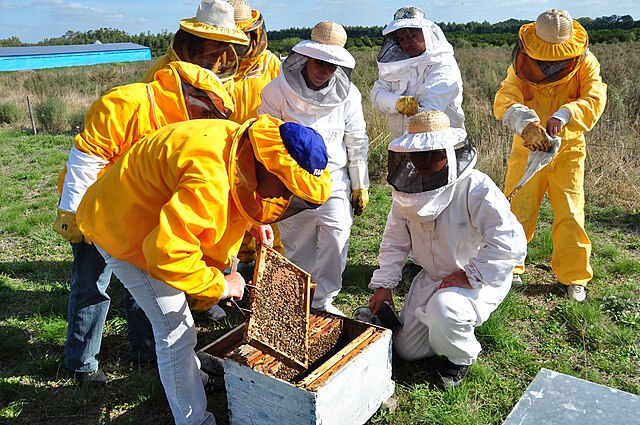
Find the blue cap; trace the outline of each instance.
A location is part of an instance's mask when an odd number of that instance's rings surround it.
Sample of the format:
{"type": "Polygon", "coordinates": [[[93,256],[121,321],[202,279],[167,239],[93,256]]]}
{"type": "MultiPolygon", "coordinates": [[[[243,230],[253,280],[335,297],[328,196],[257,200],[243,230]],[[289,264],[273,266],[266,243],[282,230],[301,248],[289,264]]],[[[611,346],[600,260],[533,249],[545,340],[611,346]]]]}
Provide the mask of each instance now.
{"type": "Polygon", "coordinates": [[[320,134],[315,130],[297,123],[291,122],[284,122],[279,129],[281,138],[288,152],[299,165],[314,176],[320,176],[326,167],[328,162],[328,155],[324,140],[320,134]]]}

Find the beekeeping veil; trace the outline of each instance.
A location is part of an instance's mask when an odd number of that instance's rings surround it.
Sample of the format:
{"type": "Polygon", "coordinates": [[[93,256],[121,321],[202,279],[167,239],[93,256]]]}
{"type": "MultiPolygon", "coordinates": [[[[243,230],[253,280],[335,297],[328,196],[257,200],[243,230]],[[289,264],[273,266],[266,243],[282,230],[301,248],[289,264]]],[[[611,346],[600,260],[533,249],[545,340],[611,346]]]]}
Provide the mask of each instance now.
{"type": "Polygon", "coordinates": [[[425,111],[417,114],[409,118],[407,132],[390,143],[387,182],[394,187],[393,198],[395,202],[426,220],[434,220],[451,202],[457,182],[465,176],[474,168],[477,158],[476,151],[467,138],[465,129],[451,128],[447,115],[440,111],[425,111]],[[436,151],[441,149],[446,153],[447,165],[438,172],[430,176],[422,176],[410,160],[410,152],[436,151]]]}
{"type": "Polygon", "coordinates": [[[250,119],[237,130],[230,153],[231,157],[229,175],[232,196],[237,207],[245,219],[255,225],[270,224],[291,216],[305,209],[316,208],[327,200],[331,191],[331,177],[327,168],[328,156],[323,138],[315,130],[293,122],[284,122],[268,115],[261,115],[256,119],[250,119]],[[260,185],[258,167],[262,167],[279,180],[290,191],[290,195],[275,197],[263,197],[259,192],[260,185]]]}
{"type": "Polygon", "coordinates": [[[239,55],[243,57],[243,61],[250,60],[259,56],[267,49],[267,32],[264,20],[262,15],[258,10],[252,9],[250,5],[244,0],[230,0],[229,3],[234,7],[234,18],[236,26],[244,32],[250,40],[248,45],[237,48],[239,55]]]}
{"type": "Polygon", "coordinates": [[[173,38],[170,48],[173,54],[171,59],[194,63],[211,70],[222,80],[231,78],[240,65],[241,58],[235,48],[240,45],[248,45],[249,40],[243,31],[236,27],[234,19],[234,9],[229,3],[223,0],[201,0],[195,17],[180,20],[180,29],[173,38]]]}
{"type": "Polygon", "coordinates": [[[411,78],[412,66],[436,64],[451,60],[454,54],[453,48],[446,38],[440,27],[427,19],[423,11],[415,7],[403,7],[394,14],[394,19],[382,31],[384,38],[383,45],[377,57],[377,63],[380,78],[387,81],[399,81],[403,83],[404,79],[411,78]],[[408,28],[418,28],[422,30],[425,43],[425,51],[414,57],[409,56],[400,46],[396,39],[397,31],[408,28]]]}
{"type": "Polygon", "coordinates": [[[512,54],[512,65],[517,76],[526,83],[533,85],[541,85],[554,84],[571,78],[584,58],[588,49],[588,35],[585,29],[564,10],[552,9],[541,14],[535,22],[523,25],[519,31],[519,36],[512,54]]]}
{"type": "Polygon", "coordinates": [[[355,59],[344,47],[347,40],[347,35],[342,25],[331,21],[322,21],[314,26],[311,33],[311,40],[303,40],[294,46],[291,53],[284,61],[282,65],[282,73],[288,84],[298,95],[314,103],[325,104],[333,104],[342,102],[348,97],[350,86],[350,74],[355,65],[355,59]],[[327,86],[319,90],[313,90],[307,87],[302,72],[309,57],[336,65],[337,69],[328,82],[327,86]]]}

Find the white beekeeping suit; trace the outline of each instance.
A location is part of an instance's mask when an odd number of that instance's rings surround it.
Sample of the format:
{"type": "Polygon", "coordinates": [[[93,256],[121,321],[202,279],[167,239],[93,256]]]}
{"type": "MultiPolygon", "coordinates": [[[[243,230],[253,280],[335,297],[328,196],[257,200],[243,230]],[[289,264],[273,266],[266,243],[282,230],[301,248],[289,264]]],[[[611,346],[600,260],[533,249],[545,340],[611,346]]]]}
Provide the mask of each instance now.
{"type": "Polygon", "coordinates": [[[462,80],[460,71],[454,56],[453,48],[440,28],[434,23],[426,19],[425,15],[419,8],[407,7],[397,11],[392,22],[383,29],[384,44],[377,58],[379,77],[371,91],[372,105],[381,112],[388,114],[388,125],[394,139],[400,137],[406,129],[409,116],[421,111],[438,110],[445,112],[449,118],[452,127],[464,129],[464,114],[462,108],[462,80]],[[396,39],[401,31],[413,28],[421,28],[424,39],[424,51],[420,54],[412,57],[403,50],[396,39]],[[404,114],[398,111],[398,100],[405,96],[412,96],[417,102],[417,110],[410,114],[404,114]]]}
{"type": "Polygon", "coordinates": [[[522,227],[509,209],[509,204],[502,192],[488,176],[474,169],[476,152],[467,139],[465,130],[450,128],[446,115],[439,111],[430,111],[411,116],[407,133],[391,142],[388,153],[395,158],[389,172],[389,182],[394,186],[392,207],[388,217],[378,257],[380,268],[374,272],[369,288],[377,290],[369,303],[374,314],[383,300],[390,300],[391,290],[398,285],[408,253],[412,250],[415,261],[423,268],[413,281],[400,315],[404,325],[394,330],[394,345],[398,354],[406,360],[414,360],[435,355],[444,355],[457,372],[464,371],[477,357],[481,349],[473,330],[485,321],[504,299],[511,286],[513,268],[525,259],[526,241],[522,227]],[[439,154],[444,167],[428,176],[417,166],[415,152],[426,153],[432,151],[439,154]],[[429,130],[411,127],[429,119],[446,123],[437,129],[432,125],[429,130]],[[457,280],[453,286],[448,283],[457,280]]]}
{"type": "Polygon", "coordinates": [[[259,114],[269,114],[285,121],[295,121],[317,130],[324,138],[329,158],[328,167],[331,173],[332,190],[330,199],[320,207],[279,222],[282,241],[288,258],[311,274],[317,285],[312,307],[338,313],[331,303],[342,286],[341,276],[346,264],[349,236],[353,218],[351,199],[355,206],[360,201],[363,209],[367,202],[368,175],[367,166],[368,140],[361,102],[361,94],[348,77],[356,62],[343,46],[346,41],[346,33],[341,25],[324,20],[313,28],[311,40],[303,41],[294,46],[290,55],[282,63],[281,74],[263,89],[259,114]],[[328,65],[336,70],[321,89],[309,88],[304,75],[307,66],[318,63],[328,65]]]}

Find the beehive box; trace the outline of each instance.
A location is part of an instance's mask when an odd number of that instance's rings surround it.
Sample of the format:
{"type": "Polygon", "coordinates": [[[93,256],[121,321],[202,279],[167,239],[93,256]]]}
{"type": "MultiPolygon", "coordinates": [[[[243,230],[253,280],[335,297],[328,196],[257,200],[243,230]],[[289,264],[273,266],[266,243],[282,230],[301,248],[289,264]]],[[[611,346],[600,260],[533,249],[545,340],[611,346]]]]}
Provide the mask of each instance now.
{"type": "Polygon", "coordinates": [[[314,311],[310,316],[309,337],[309,368],[302,373],[269,354],[247,344],[244,339],[244,324],[203,348],[198,353],[203,360],[203,368],[223,366],[230,421],[231,425],[250,424],[256,425],[289,424],[363,424],[377,411],[381,404],[393,394],[395,386],[391,378],[391,330],[347,318],[314,311]]]}

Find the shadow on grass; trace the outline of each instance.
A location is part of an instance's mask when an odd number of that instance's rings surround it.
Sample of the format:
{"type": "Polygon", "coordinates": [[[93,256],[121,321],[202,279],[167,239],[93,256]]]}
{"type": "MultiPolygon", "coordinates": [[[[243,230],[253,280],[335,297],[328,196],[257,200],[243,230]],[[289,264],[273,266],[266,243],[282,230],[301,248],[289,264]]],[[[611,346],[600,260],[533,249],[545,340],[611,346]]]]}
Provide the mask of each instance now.
{"type": "Polygon", "coordinates": [[[394,351],[392,362],[392,378],[397,384],[410,387],[414,385],[429,384],[435,388],[435,383],[438,376],[438,372],[445,363],[445,359],[439,356],[435,356],[411,362],[406,361],[400,358],[394,351]]]}
{"type": "Polygon", "coordinates": [[[71,280],[71,261],[48,261],[37,260],[33,261],[10,261],[0,262],[0,274],[5,274],[11,278],[28,280],[36,283],[41,282],[60,282],[69,284],[71,280]]]}
{"type": "Polygon", "coordinates": [[[630,213],[620,209],[615,208],[599,209],[594,209],[587,212],[587,220],[598,225],[606,228],[610,231],[613,230],[617,230],[625,234],[631,234],[640,235],[640,211],[630,213]]]}

